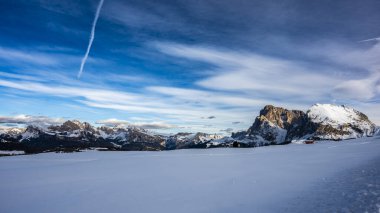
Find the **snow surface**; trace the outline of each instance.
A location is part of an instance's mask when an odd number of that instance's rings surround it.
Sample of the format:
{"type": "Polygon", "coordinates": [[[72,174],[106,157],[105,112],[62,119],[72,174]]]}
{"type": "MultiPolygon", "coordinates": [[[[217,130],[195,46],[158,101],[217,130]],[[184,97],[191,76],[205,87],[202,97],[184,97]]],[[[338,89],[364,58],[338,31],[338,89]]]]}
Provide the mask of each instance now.
{"type": "MultiPolygon", "coordinates": [[[[309,212],[307,208],[313,208],[314,212],[329,212],[330,208],[325,208],[324,204],[335,205],[331,201],[339,195],[340,189],[349,194],[350,190],[375,185],[374,189],[379,189],[379,181],[353,187],[350,181],[335,185],[336,193],[329,194],[315,188],[331,186],[323,184],[330,180],[348,180],[359,175],[357,171],[361,171],[371,163],[378,167],[380,160],[380,136],[353,140],[336,142],[326,141],[308,145],[294,144],[253,148],[192,149],[156,152],[124,152],[90,151],[78,153],[51,153],[6,157],[0,157],[0,202],[1,212],[309,212]],[[310,200],[316,195],[320,202],[310,200]],[[316,202],[316,206],[308,205],[316,202]]],[[[361,205],[374,208],[378,211],[380,201],[374,197],[370,202],[363,198],[361,205]]],[[[339,211],[344,211],[352,205],[343,201],[335,204],[339,211]]],[[[354,212],[365,212],[358,204],[354,212]]],[[[370,193],[380,193],[375,190],[370,193]]]]}

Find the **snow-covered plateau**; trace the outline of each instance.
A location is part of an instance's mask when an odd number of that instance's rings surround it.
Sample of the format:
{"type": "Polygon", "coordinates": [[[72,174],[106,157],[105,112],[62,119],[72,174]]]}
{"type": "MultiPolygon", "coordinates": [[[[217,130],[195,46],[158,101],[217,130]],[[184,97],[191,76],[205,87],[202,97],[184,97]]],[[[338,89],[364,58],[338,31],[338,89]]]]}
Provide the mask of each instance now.
{"type": "Polygon", "coordinates": [[[337,142],[331,141],[319,141],[314,144],[293,144],[241,149],[222,148],[210,149],[187,149],[157,152],[147,151],[136,152],[106,151],[87,151],[76,153],[49,153],[4,157],[0,158],[0,212],[380,212],[380,136],[375,136],[337,142]]]}

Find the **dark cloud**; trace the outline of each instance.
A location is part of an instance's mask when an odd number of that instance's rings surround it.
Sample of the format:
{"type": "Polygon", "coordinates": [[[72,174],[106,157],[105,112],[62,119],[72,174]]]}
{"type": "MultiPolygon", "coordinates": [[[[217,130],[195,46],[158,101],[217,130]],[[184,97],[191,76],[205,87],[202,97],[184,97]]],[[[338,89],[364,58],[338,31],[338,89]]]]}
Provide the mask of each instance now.
{"type": "Polygon", "coordinates": [[[232,133],[233,132],[233,128],[229,128],[225,129],[219,131],[221,132],[232,133]]]}
{"type": "Polygon", "coordinates": [[[201,117],[201,119],[215,119],[217,117],[215,116],[211,116],[207,117],[201,117]]]}

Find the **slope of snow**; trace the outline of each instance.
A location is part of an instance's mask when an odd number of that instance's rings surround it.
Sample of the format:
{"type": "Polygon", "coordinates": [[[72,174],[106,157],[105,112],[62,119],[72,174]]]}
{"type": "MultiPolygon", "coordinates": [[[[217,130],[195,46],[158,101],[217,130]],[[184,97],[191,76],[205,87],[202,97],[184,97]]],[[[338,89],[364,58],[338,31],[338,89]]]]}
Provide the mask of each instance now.
{"type": "Polygon", "coordinates": [[[309,119],[310,117],[313,122],[318,123],[328,124],[335,125],[342,125],[348,123],[356,122],[361,119],[360,118],[357,112],[357,111],[352,108],[345,106],[340,106],[329,104],[315,104],[309,109],[308,113],[309,119]]]}
{"type": "Polygon", "coordinates": [[[31,132],[27,131],[21,134],[22,136],[21,142],[23,140],[25,140],[30,138],[34,138],[38,137],[38,132],[33,131],[31,132]]]}
{"type": "Polygon", "coordinates": [[[6,134],[15,135],[20,134],[25,131],[25,128],[16,127],[12,127],[2,126],[0,124],[0,134],[6,134]]]}
{"type": "MultiPolygon", "coordinates": [[[[353,168],[360,168],[380,157],[380,137],[373,137],[339,142],[328,141],[309,145],[292,145],[241,149],[237,148],[199,149],[156,152],[121,152],[91,151],[61,154],[53,153],[7,157],[0,157],[0,204],[2,212],[285,212],[293,212],[290,203],[307,202],[300,195],[320,192],[314,189],[326,181],[353,168]]],[[[315,211],[326,212],[322,202],[315,211]]],[[[345,204],[337,203],[337,208],[344,212],[345,204]]],[[[352,178],[348,172],[344,179],[352,178]]],[[[331,204],[331,197],[326,197],[329,201],[331,204]]]]}
{"type": "Polygon", "coordinates": [[[341,106],[329,104],[315,104],[308,110],[307,114],[310,120],[315,123],[333,127],[341,133],[331,132],[324,132],[318,135],[319,138],[326,139],[330,139],[336,140],[357,138],[369,136],[373,136],[375,131],[375,125],[368,120],[365,115],[354,109],[343,105],[341,106]]]}

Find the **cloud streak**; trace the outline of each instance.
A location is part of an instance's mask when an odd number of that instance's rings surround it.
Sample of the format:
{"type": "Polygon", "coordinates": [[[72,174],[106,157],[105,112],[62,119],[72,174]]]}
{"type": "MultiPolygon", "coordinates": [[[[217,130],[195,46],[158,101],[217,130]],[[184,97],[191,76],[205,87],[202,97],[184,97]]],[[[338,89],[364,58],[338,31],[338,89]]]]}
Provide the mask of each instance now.
{"type": "Polygon", "coordinates": [[[359,41],[360,43],[363,42],[376,41],[380,41],[380,37],[375,38],[367,39],[359,41]]]}
{"type": "Polygon", "coordinates": [[[79,72],[78,73],[77,77],[80,78],[83,72],[84,67],[91,49],[93,41],[94,41],[95,35],[95,30],[98,18],[99,18],[100,13],[102,6],[104,2],[104,0],[100,0],[99,5],[98,5],[94,20],[92,26],[91,33],[88,46],[85,54],[83,58],[82,59],[79,72]]]}
{"type": "Polygon", "coordinates": [[[168,124],[164,122],[146,122],[148,123],[142,122],[138,122],[132,123],[126,120],[121,120],[113,118],[109,119],[96,121],[96,124],[99,124],[109,126],[132,126],[150,130],[153,129],[168,129],[177,128],[177,126],[175,125],[168,124]]]}

